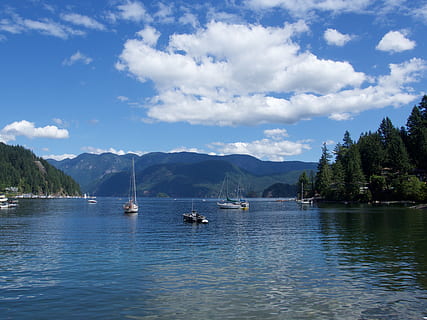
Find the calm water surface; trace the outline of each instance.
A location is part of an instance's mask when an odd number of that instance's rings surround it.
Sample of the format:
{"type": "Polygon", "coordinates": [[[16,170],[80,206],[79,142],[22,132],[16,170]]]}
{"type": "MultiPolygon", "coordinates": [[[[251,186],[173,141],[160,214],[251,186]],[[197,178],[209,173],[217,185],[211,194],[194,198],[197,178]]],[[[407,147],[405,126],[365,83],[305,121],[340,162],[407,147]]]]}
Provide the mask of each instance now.
{"type": "Polygon", "coordinates": [[[191,199],[140,199],[140,213],[136,216],[123,215],[121,207],[124,200],[116,198],[99,198],[97,204],[88,204],[84,199],[40,200],[22,200],[18,209],[0,210],[0,318],[5,319],[379,319],[427,319],[427,212],[401,208],[300,207],[294,202],[252,201],[249,211],[218,210],[214,201],[193,200],[195,208],[210,219],[207,225],[185,224],[181,214],[191,209],[191,199]]]}

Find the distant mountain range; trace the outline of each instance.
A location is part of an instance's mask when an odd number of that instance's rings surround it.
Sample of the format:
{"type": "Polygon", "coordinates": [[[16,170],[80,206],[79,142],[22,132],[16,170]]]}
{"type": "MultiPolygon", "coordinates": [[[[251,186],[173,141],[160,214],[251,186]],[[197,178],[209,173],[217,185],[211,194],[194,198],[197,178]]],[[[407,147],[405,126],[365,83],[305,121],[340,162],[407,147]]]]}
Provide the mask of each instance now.
{"type": "MultiPolygon", "coordinates": [[[[124,196],[128,194],[131,161],[134,157],[137,184],[138,196],[201,197],[217,197],[226,175],[229,182],[228,189],[232,190],[239,186],[247,196],[253,196],[260,197],[266,188],[276,183],[280,183],[292,185],[296,183],[299,176],[303,171],[309,172],[317,170],[317,163],[312,162],[290,161],[279,162],[263,161],[248,155],[238,155],[216,156],[189,152],[169,153],[154,152],[139,156],[131,154],[119,155],[108,153],[97,155],[84,153],[73,159],[67,159],[60,161],[49,159],[47,161],[70,176],[79,183],[83,192],[100,196],[124,196]]],[[[295,196],[294,192],[288,196],[295,196]]]]}

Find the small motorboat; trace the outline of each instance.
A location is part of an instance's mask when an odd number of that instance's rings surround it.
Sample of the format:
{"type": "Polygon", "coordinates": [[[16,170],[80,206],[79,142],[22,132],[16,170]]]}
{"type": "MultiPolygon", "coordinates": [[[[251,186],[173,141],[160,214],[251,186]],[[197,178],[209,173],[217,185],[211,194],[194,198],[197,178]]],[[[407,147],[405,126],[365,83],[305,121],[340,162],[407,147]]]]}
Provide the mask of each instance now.
{"type": "Polygon", "coordinates": [[[183,219],[185,222],[196,223],[208,223],[208,219],[204,216],[196,212],[198,211],[195,210],[193,210],[189,213],[184,213],[183,215],[183,219]]]}

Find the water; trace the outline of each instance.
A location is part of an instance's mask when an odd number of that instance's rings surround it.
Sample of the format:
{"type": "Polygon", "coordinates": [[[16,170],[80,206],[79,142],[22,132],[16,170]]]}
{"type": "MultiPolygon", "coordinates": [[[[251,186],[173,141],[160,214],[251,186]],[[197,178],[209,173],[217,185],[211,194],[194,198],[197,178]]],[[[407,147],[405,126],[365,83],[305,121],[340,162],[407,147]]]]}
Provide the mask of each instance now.
{"type": "Polygon", "coordinates": [[[401,208],[298,207],[295,202],[252,201],[249,211],[219,210],[213,201],[194,200],[195,209],[209,217],[208,225],[185,224],[181,214],[191,209],[191,199],[140,199],[140,215],[124,216],[121,209],[124,200],[116,198],[99,198],[97,204],[90,204],[81,199],[45,200],[22,200],[19,208],[0,211],[0,319],[285,319],[427,319],[427,212],[401,208]]]}

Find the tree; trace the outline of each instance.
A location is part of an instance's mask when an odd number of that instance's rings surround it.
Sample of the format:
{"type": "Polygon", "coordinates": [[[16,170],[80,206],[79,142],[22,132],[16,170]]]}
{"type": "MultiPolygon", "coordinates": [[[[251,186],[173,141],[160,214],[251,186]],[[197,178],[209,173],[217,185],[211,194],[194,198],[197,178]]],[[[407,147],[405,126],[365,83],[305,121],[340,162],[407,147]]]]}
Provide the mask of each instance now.
{"type": "Polygon", "coordinates": [[[352,145],[348,150],[346,157],[346,165],[344,168],[345,176],[346,194],[348,200],[359,200],[361,191],[361,187],[363,187],[365,182],[365,178],[362,170],[360,153],[357,145],[352,145]]]}
{"type": "Polygon", "coordinates": [[[358,144],[361,160],[362,170],[366,177],[369,177],[373,175],[379,175],[381,172],[385,157],[385,153],[381,143],[381,139],[378,133],[370,133],[366,133],[359,138],[358,144]]]}
{"type": "Polygon", "coordinates": [[[408,141],[407,145],[409,154],[413,162],[416,167],[423,170],[427,170],[427,103],[427,96],[424,96],[422,101],[418,107],[414,106],[406,124],[408,133],[408,141]]]}
{"type": "Polygon", "coordinates": [[[333,200],[340,200],[345,199],[345,173],[344,168],[342,164],[342,161],[338,160],[336,162],[332,164],[332,187],[330,191],[329,198],[333,200]]]}
{"type": "Polygon", "coordinates": [[[306,193],[307,193],[307,187],[309,184],[309,180],[305,171],[304,172],[303,171],[299,177],[298,181],[298,185],[299,189],[304,193],[301,193],[300,197],[303,198],[304,198],[306,193]]]}
{"type": "Polygon", "coordinates": [[[330,164],[330,158],[332,157],[327,148],[326,143],[324,143],[322,149],[322,155],[319,161],[318,166],[318,171],[316,175],[315,182],[315,187],[321,196],[326,197],[329,195],[332,182],[332,172],[330,164]]]}
{"type": "Polygon", "coordinates": [[[383,165],[390,168],[393,172],[406,173],[410,170],[411,167],[408,154],[405,146],[401,137],[398,129],[394,127],[390,119],[387,117],[383,119],[378,131],[385,153],[385,160],[383,165]]]}

